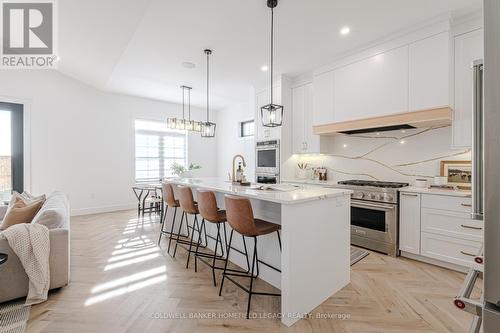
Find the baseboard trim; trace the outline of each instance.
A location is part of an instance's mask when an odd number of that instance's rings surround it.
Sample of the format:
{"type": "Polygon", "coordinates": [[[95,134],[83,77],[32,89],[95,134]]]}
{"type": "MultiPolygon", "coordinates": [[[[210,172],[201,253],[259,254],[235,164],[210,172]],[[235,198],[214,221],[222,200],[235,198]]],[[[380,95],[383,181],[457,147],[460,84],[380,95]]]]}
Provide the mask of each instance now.
{"type": "Polygon", "coordinates": [[[117,205],[105,206],[95,207],[76,209],[72,209],[71,212],[71,216],[75,216],[90,215],[94,214],[111,212],[135,209],[137,208],[137,204],[135,203],[130,203],[132,204],[117,205]]]}
{"type": "Polygon", "coordinates": [[[404,257],[415,260],[438,266],[452,270],[458,271],[459,272],[466,273],[469,269],[469,268],[459,265],[451,263],[446,262],[439,260],[418,255],[402,251],[401,252],[401,256],[404,257]]]}

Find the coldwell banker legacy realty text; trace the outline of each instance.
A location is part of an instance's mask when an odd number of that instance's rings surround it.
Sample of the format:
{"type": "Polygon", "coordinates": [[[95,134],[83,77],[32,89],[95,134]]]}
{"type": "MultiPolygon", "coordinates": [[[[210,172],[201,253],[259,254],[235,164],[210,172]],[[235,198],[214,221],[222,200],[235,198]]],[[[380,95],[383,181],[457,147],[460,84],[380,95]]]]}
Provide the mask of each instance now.
{"type": "Polygon", "coordinates": [[[55,36],[56,20],[55,2],[50,0],[40,1],[32,0],[32,1],[0,0],[1,4],[1,16],[2,21],[1,26],[2,31],[1,66],[4,69],[10,68],[17,69],[55,68],[58,58],[55,52],[56,40],[55,36]]]}

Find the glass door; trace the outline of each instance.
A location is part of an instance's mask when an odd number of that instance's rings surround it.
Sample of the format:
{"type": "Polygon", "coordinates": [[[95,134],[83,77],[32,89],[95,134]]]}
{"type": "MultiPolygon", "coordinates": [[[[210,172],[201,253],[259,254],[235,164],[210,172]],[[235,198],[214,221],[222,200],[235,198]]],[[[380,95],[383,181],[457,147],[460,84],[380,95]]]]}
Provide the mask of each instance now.
{"type": "Polygon", "coordinates": [[[12,162],[11,139],[11,113],[12,112],[0,109],[0,202],[9,200],[12,190],[12,162]]]}
{"type": "Polygon", "coordinates": [[[9,201],[13,190],[21,193],[24,189],[24,163],[23,122],[23,105],[11,103],[0,102],[0,202],[9,201]]]}

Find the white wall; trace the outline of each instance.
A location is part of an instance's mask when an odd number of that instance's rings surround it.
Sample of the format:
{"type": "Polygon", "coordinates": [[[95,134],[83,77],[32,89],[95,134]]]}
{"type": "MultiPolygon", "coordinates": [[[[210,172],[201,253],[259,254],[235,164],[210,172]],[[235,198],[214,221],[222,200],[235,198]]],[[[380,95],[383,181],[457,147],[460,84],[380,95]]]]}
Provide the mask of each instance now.
{"type": "MultiPolygon", "coordinates": [[[[69,195],[73,215],[121,209],[132,207],[136,202],[131,189],[134,182],[134,148],[133,144],[134,132],[133,125],[136,118],[166,121],[167,116],[180,116],[180,105],[133,97],[102,92],[54,71],[37,71],[3,70],[0,74],[0,101],[25,103],[30,115],[30,129],[26,132],[30,137],[30,151],[26,157],[31,171],[26,185],[34,194],[49,193],[54,190],[61,190],[69,195]]],[[[197,134],[190,134],[188,141],[189,162],[199,163],[203,168],[196,173],[201,176],[215,176],[217,171],[216,150],[216,139],[203,139],[197,134]]],[[[205,115],[203,110],[193,109],[193,118],[204,119],[205,115]]]]}
{"type": "Polygon", "coordinates": [[[217,156],[218,176],[228,179],[228,172],[231,172],[232,160],[233,156],[237,154],[242,154],[245,158],[247,166],[245,170],[245,174],[248,180],[255,181],[255,150],[254,137],[249,137],[243,138],[239,137],[239,122],[254,119],[254,109],[253,92],[251,92],[247,101],[227,108],[222,110],[217,111],[217,156]]]}

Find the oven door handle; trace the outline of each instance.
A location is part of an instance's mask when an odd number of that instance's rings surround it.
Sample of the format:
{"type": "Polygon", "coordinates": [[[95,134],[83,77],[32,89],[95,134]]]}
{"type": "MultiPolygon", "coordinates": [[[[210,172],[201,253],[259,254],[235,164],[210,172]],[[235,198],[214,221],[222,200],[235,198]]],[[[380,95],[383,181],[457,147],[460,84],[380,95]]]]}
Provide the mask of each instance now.
{"type": "Polygon", "coordinates": [[[372,203],[355,200],[351,200],[352,205],[353,207],[366,208],[374,208],[380,210],[395,210],[397,206],[388,204],[380,203],[372,203]]]}

